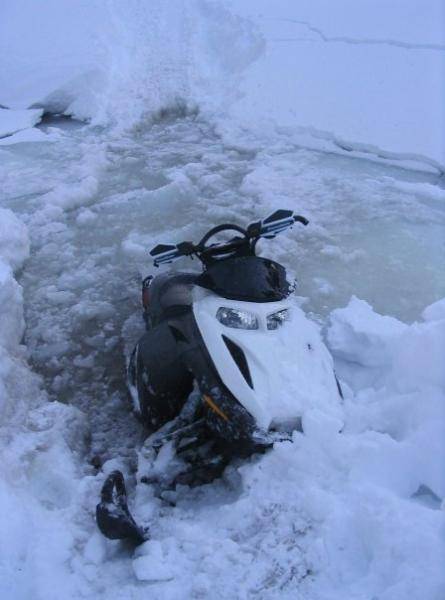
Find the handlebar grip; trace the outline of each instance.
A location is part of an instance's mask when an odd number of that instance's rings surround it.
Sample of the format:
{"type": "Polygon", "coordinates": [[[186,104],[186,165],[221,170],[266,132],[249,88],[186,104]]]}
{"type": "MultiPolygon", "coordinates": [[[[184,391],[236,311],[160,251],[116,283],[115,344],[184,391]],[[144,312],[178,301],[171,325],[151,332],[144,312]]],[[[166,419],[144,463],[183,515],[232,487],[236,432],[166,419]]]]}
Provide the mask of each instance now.
{"type": "Polygon", "coordinates": [[[180,256],[186,256],[190,255],[194,253],[196,249],[195,245],[191,242],[186,241],[180,243],[176,246],[180,256]]]}

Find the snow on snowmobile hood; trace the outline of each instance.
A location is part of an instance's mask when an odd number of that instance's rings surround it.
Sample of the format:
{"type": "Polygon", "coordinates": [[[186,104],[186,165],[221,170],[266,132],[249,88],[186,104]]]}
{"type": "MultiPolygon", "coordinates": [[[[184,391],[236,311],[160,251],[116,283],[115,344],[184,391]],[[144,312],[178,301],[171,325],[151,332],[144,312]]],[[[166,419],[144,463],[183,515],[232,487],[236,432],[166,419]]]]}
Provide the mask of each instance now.
{"type": "Polygon", "coordinates": [[[336,418],[340,417],[339,395],[333,369],[333,360],[321,339],[317,326],[308,319],[292,298],[274,302],[248,302],[226,299],[206,290],[195,288],[193,310],[198,327],[215,366],[223,382],[236,398],[255,419],[259,427],[265,429],[272,428],[284,430],[295,428],[295,423],[308,410],[315,408],[336,418]],[[256,323],[257,329],[236,328],[222,323],[216,316],[220,308],[229,309],[224,315],[236,311],[244,315],[248,323],[256,323]],[[288,319],[276,324],[276,328],[268,330],[268,317],[286,309],[288,319]]]}

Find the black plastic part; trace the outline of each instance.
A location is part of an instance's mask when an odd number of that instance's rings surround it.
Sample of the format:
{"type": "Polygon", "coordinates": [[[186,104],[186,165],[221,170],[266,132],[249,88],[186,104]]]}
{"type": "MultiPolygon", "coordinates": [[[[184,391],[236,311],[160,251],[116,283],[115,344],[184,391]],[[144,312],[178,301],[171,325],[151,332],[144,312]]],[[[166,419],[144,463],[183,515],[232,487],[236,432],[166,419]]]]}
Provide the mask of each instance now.
{"type": "Polygon", "coordinates": [[[235,224],[223,224],[216,226],[209,230],[203,237],[198,244],[197,247],[201,251],[205,249],[207,241],[212,237],[218,233],[229,230],[233,230],[238,232],[242,234],[244,238],[247,238],[247,233],[245,229],[235,224]]]}
{"type": "Polygon", "coordinates": [[[151,250],[150,253],[151,256],[156,256],[165,252],[174,250],[177,246],[173,244],[159,244],[151,250]]]}
{"type": "Polygon", "coordinates": [[[334,374],[338,391],[339,394],[342,400],[344,400],[344,397],[342,388],[339,380],[334,370],[334,374]]]}
{"type": "Polygon", "coordinates": [[[181,342],[188,343],[188,340],[180,329],[171,325],[170,324],[170,329],[173,335],[173,336],[177,342],[181,342]]]}
{"type": "Polygon", "coordinates": [[[150,321],[154,327],[166,319],[183,313],[191,309],[193,299],[192,294],[193,287],[199,275],[195,273],[179,272],[169,272],[156,276],[150,286],[150,321]]]}
{"type": "Polygon", "coordinates": [[[180,254],[184,256],[190,255],[194,253],[196,249],[194,244],[193,243],[188,241],[185,241],[180,243],[176,246],[180,254]]]}
{"type": "Polygon", "coordinates": [[[171,326],[166,320],[151,329],[139,340],[137,353],[133,359],[136,363],[133,369],[135,380],[133,384],[137,390],[139,401],[141,419],[150,430],[155,430],[177,416],[193,388],[193,376],[184,364],[178,349],[178,338],[181,334],[187,340],[179,327],[171,326]]]}
{"type": "Polygon", "coordinates": [[[293,211],[289,210],[281,209],[279,209],[273,213],[263,220],[264,225],[265,224],[269,224],[275,221],[279,221],[280,220],[289,218],[293,215],[293,211]]]}
{"type": "Polygon", "coordinates": [[[128,508],[126,491],[124,479],[122,473],[116,470],[111,473],[106,479],[101,491],[101,501],[96,507],[96,519],[98,527],[104,536],[111,540],[124,539],[130,540],[134,543],[138,545],[149,539],[148,532],[137,525],[132,516],[128,508]]]}
{"type": "Polygon", "coordinates": [[[294,221],[302,224],[305,226],[307,226],[309,224],[309,220],[304,217],[299,215],[295,215],[294,217],[294,221]]]}
{"type": "Polygon", "coordinates": [[[255,302],[264,302],[279,301],[289,296],[292,288],[286,278],[286,271],[280,264],[265,258],[253,256],[231,258],[214,264],[201,274],[196,280],[196,284],[214,292],[223,298],[255,302]]]}
{"type": "Polygon", "coordinates": [[[243,351],[237,344],[223,334],[223,339],[232,357],[236,363],[240,371],[250,388],[254,389],[250,372],[247,361],[245,355],[243,351]]]}
{"type": "Polygon", "coordinates": [[[249,238],[256,238],[260,237],[261,233],[261,229],[262,225],[261,226],[261,221],[257,221],[248,225],[247,232],[249,238]]]}

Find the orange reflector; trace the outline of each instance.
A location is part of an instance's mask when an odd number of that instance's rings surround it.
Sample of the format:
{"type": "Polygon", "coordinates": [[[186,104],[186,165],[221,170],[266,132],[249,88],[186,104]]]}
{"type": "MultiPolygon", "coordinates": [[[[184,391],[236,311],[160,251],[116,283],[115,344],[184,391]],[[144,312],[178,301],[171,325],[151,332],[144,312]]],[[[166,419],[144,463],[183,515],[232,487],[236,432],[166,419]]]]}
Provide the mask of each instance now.
{"type": "Polygon", "coordinates": [[[229,421],[229,419],[225,413],[218,407],[208,395],[204,394],[203,397],[204,401],[210,406],[210,408],[226,421],[229,421]]]}

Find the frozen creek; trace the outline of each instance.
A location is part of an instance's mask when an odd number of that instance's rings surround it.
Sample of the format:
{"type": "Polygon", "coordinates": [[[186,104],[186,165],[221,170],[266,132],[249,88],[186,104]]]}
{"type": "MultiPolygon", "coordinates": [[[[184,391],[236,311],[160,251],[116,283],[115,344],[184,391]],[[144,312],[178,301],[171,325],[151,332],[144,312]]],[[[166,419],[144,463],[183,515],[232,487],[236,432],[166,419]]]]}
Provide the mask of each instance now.
{"type": "MultiPolygon", "coordinates": [[[[160,241],[196,240],[212,225],[221,221],[244,223],[261,218],[277,208],[291,208],[310,219],[310,225],[263,244],[263,252],[286,265],[299,281],[298,295],[311,316],[322,324],[332,309],[346,305],[352,294],[367,301],[379,312],[412,323],[425,306],[445,296],[443,230],[445,223],[445,192],[437,185],[439,177],[355,158],[305,150],[283,136],[266,146],[257,140],[246,140],[245,144],[225,142],[210,125],[193,116],[160,120],[152,125],[141,125],[130,134],[117,136],[69,123],[50,123],[53,143],[18,144],[1,150],[4,206],[12,209],[28,224],[32,245],[31,256],[19,278],[25,293],[26,343],[32,368],[41,375],[50,398],[77,407],[88,416],[90,436],[84,464],[99,457],[101,462],[117,457],[131,464],[144,433],[129,413],[124,382],[125,353],[144,329],[139,308],[140,276],[152,270],[147,250],[160,241]]],[[[285,590],[289,580],[284,575],[251,589],[257,594],[270,586],[285,590]]],[[[126,561],[114,563],[116,577],[128,575],[126,561]]],[[[221,503],[217,483],[213,492],[207,490],[207,502],[221,503]]],[[[196,263],[178,263],[178,268],[196,268],[196,263]]],[[[170,574],[160,574],[160,580],[169,581],[170,574]]],[[[302,519],[301,531],[309,527],[302,519]]]]}

